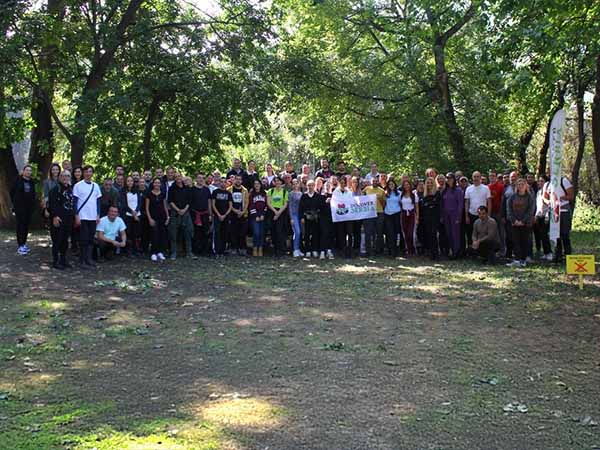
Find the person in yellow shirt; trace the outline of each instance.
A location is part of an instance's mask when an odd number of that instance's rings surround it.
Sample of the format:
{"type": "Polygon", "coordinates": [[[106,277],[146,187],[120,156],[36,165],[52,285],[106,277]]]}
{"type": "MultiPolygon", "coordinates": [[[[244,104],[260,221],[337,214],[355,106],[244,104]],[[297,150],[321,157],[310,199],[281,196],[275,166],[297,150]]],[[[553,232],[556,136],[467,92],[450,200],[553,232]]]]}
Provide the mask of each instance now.
{"type": "Polygon", "coordinates": [[[385,192],[383,188],[379,185],[377,177],[373,177],[370,184],[363,189],[363,193],[366,195],[376,195],[376,203],[377,217],[364,220],[365,235],[366,241],[366,248],[367,256],[380,255],[383,253],[384,245],[384,241],[383,237],[384,233],[384,222],[385,192]]]}

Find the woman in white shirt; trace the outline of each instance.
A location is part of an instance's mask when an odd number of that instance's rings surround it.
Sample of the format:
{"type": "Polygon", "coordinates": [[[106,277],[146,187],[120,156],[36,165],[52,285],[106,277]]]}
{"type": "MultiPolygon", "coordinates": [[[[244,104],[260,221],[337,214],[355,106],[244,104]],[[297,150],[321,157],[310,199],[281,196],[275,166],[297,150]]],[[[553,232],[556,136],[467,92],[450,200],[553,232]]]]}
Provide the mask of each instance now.
{"type": "Polygon", "coordinates": [[[549,229],[548,204],[544,202],[544,186],[547,180],[545,176],[540,176],[537,182],[538,186],[536,197],[536,209],[533,230],[535,238],[535,243],[538,254],[543,248],[543,254],[542,258],[551,261],[553,257],[549,237],[549,229]]]}
{"type": "Polygon", "coordinates": [[[408,256],[412,256],[416,254],[414,242],[415,230],[419,220],[419,213],[417,205],[417,200],[412,191],[412,187],[410,181],[406,180],[402,184],[400,201],[401,211],[400,218],[401,228],[408,256]]]}
{"type": "MultiPolygon", "coordinates": [[[[340,221],[335,223],[338,251],[347,258],[352,258],[353,221],[340,221]]],[[[347,178],[343,176],[338,179],[338,185],[332,193],[332,201],[336,202],[338,206],[337,211],[338,216],[348,213],[350,207],[354,202],[354,196],[352,191],[347,186],[347,178]]]]}
{"type": "Polygon", "coordinates": [[[141,254],[141,228],[140,215],[141,203],[142,203],[140,194],[137,189],[133,177],[128,176],[126,180],[125,189],[122,194],[125,198],[121,201],[124,203],[125,217],[123,217],[126,225],[127,241],[127,252],[128,256],[137,256],[141,254]]]}

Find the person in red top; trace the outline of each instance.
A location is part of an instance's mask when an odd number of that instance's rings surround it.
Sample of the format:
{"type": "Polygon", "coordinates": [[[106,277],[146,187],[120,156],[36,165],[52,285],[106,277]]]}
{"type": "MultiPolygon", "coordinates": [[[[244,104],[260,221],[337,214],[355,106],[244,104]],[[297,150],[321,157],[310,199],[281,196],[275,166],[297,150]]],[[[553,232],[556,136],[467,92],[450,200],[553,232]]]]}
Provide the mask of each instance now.
{"type": "MultiPolygon", "coordinates": [[[[499,179],[496,171],[490,170],[488,174],[488,179],[489,183],[488,185],[491,195],[491,204],[492,208],[489,215],[495,220],[497,224],[501,224],[502,207],[502,203],[505,186],[502,178],[499,179]]],[[[505,250],[505,238],[504,227],[499,226],[500,249],[502,254],[505,250]]]]}

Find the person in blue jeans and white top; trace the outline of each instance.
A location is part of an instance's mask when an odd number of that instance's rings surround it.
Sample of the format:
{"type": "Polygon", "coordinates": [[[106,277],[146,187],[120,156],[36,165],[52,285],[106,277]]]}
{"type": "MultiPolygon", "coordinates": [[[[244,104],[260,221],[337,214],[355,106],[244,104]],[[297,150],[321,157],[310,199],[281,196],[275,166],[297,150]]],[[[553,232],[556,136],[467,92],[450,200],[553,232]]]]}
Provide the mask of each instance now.
{"type": "Polygon", "coordinates": [[[300,212],[300,200],[302,196],[302,192],[300,188],[300,184],[299,179],[295,178],[291,180],[292,186],[292,190],[289,194],[289,208],[290,220],[293,232],[293,257],[303,257],[304,255],[301,250],[301,238],[302,234],[300,212]]]}

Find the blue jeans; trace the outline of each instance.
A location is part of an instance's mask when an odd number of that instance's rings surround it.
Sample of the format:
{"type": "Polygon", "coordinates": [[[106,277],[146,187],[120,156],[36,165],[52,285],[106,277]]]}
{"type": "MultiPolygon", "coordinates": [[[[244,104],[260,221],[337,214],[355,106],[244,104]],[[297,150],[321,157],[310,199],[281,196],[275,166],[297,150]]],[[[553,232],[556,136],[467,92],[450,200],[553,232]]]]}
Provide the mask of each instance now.
{"type": "Polygon", "coordinates": [[[264,245],[265,228],[265,224],[264,220],[258,222],[255,217],[251,219],[253,234],[253,248],[262,248],[264,245]]]}
{"type": "Polygon", "coordinates": [[[300,218],[296,216],[292,216],[291,219],[292,226],[293,232],[293,249],[294,251],[298,251],[300,250],[301,238],[301,225],[300,218]]]}

